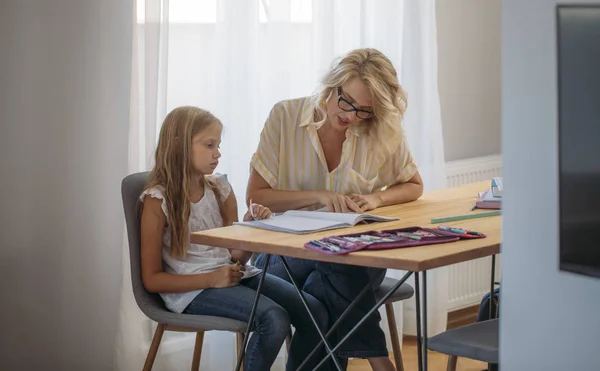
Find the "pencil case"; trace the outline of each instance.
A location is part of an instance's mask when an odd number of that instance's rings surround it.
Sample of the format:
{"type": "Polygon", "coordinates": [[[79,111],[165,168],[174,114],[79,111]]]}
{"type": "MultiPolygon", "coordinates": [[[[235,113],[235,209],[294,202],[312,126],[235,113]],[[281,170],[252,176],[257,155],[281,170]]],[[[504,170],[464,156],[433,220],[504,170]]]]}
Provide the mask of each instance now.
{"type": "Polygon", "coordinates": [[[371,250],[412,247],[424,245],[438,244],[452,242],[464,239],[485,238],[484,234],[457,228],[441,226],[437,228],[426,228],[415,226],[406,228],[378,231],[367,231],[367,232],[326,237],[316,241],[311,241],[305,244],[305,247],[326,254],[334,255],[347,254],[355,251],[364,250],[371,250]]]}
{"type": "Polygon", "coordinates": [[[338,255],[347,254],[356,251],[362,250],[368,247],[369,245],[366,241],[352,240],[352,235],[348,235],[344,236],[332,236],[323,238],[319,240],[308,241],[304,246],[309,249],[330,255],[338,255]]]}
{"type": "Polygon", "coordinates": [[[367,249],[371,250],[393,248],[411,247],[425,245],[438,244],[452,242],[464,239],[470,239],[485,238],[484,234],[477,232],[473,232],[456,228],[448,228],[448,230],[437,228],[411,227],[382,231],[377,233],[382,236],[388,236],[388,239],[393,239],[393,242],[375,242],[369,245],[367,249]]]}

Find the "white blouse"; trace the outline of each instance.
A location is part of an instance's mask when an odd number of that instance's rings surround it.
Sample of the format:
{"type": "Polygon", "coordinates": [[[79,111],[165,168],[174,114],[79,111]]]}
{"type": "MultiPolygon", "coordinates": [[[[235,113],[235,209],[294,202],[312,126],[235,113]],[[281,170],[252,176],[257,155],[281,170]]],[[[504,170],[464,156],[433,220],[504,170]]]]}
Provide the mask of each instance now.
{"type": "MultiPolygon", "coordinates": [[[[154,187],[143,192],[140,198],[143,202],[146,195],[162,200],[161,207],[167,219],[167,225],[164,231],[162,255],[163,261],[163,268],[165,272],[175,274],[195,274],[212,272],[222,267],[235,264],[228,249],[217,247],[190,243],[188,248],[186,257],[182,259],[173,257],[169,254],[170,238],[170,233],[166,203],[161,187],[154,187]]],[[[190,233],[205,230],[222,227],[223,223],[215,193],[210,188],[205,188],[204,195],[198,202],[191,204],[189,227],[190,233]]],[[[164,293],[160,294],[167,308],[176,313],[182,313],[189,304],[202,290],[202,289],[184,293],[164,293]]],[[[228,197],[231,191],[231,186],[224,174],[215,174],[209,176],[217,185],[223,201],[228,197]]],[[[242,279],[250,278],[260,273],[260,269],[247,265],[242,279]]]]}

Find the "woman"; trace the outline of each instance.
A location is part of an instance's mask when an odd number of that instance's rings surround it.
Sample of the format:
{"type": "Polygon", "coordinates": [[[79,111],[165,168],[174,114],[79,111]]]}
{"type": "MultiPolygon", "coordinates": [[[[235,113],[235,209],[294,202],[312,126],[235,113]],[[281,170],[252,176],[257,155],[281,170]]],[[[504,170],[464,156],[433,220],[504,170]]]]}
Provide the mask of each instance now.
{"type": "MultiPolygon", "coordinates": [[[[402,120],[406,107],[406,97],[399,84],[396,71],[387,57],[375,49],[359,49],[351,52],[339,60],[323,78],[321,87],[313,96],[279,102],[273,107],[262,132],[259,146],[251,161],[252,168],[247,191],[247,199],[266,206],[276,213],[291,209],[317,209],[325,207],[333,212],[362,212],[385,206],[416,200],[422,195],[423,184],[403,133],[402,120]]],[[[376,288],[385,277],[385,270],[286,258],[298,283],[326,306],[332,320],[337,318],[373,277],[376,288]]],[[[344,360],[350,357],[367,358],[374,370],[396,370],[388,357],[384,334],[379,325],[380,317],[376,312],[342,346],[336,355],[344,360]]],[[[374,292],[370,292],[340,326],[338,331],[330,340],[335,344],[375,303],[374,292]]],[[[278,259],[273,259],[267,271],[282,278],[289,279],[278,259]]],[[[257,265],[264,264],[264,256],[258,256],[257,265]]]]}

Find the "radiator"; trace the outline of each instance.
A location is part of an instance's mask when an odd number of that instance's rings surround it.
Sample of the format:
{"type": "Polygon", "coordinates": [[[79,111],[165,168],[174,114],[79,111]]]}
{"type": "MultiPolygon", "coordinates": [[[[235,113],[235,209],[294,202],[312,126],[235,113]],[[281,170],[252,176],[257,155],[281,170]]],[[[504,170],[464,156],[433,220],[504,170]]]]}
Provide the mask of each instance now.
{"type": "MultiPolygon", "coordinates": [[[[453,265],[448,267],[448,279],[449,283],[448,296],[448,312],[471,306],[479,303],[483,295],[490,290],[491,257],[488,257],[453,265]]],[[[495,155],[448,162],[446,165],[446,179],[448,187],[488,180],[495,176],[501,176],[502,166],[502,160],[500,155],[495,155]]],[[[499,276],[499,259],[497,256],[496,263],[496,276],[499,276]]]]}
{"type": "Polygon", "coordinates": [[[447,186],[450,187],[481,181],[490,180],[495,176],[501,176],[502,164],[502,160],[500,155],[494,155],[447,162],[446,165],[446,176],[447,186]]]}

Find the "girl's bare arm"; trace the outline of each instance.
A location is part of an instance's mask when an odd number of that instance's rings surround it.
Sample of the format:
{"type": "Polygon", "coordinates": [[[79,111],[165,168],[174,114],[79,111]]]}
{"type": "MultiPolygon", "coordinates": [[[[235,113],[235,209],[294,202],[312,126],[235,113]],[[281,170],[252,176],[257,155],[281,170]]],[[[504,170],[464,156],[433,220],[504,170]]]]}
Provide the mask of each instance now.
{"type": "Polygon", "coordinates": [[[163,293],[186,292],[199,289],[232,286],[238,283],[242,275],[240,271],[244,267],[234,266],[221,268],[216,271],[208,273],[188,275],[171,274],[163,271],[162,262],[162,239],[166,223],[166,218],[161,208],[161,200],[147,196],[144,203],[141,219],[141,255],[142,281],[147,291],[154,293],[163,293]]]}

